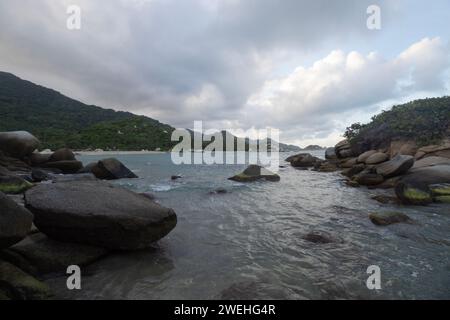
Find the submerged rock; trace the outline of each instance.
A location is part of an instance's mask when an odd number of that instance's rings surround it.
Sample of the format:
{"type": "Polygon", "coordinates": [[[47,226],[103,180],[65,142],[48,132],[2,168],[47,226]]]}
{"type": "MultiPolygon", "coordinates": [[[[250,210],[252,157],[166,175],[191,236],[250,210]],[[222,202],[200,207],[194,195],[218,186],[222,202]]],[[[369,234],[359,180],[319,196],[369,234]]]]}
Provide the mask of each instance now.
{"type": "Polygon", "coordinates": [[[14,201],[4,194],[0,192],[0,249],[6,248],[20,241],[26,237],[32,226],[33,216],[29,211],[19,205],[14,201]]]}
{"type": "Polygon", "coordinates": [[[209,192],[209,194],[225,194],[229,192],[225,189],[223,188],[219,188],[213,191],[209,192]]]}
{"type": "Polygon", "coordinates": [[[13,132],[0,132],[0,150],[4,152],[13,157],[21,159],[32,154],[33,151],[37,149],[40,143],[38,139],[28,132],[24,131],[15,131],[13,132]]]}
{"type": "Polygon", "coordinates": [[[404,174],[414,165],[414,157],[406,155],[398,155],[391,160],[381,164],[376,167],[376,172],[386,178],[390,178],[404,174]]]}
{"type": "Polygon", "coordinates": [[[101,160],[95,165],[89,165],[91,171],[97,178],[107,180],[111,180],[127,178],[137,178],[137,176],[122,163],[118,160],[114,158],[107,159],[101,160]]]}
{"type": "Polygon", "coordinates": [[[2,296],[7,299],[16,300],[44,300],[49,299],[53,296],[48,285],[47,285],[21,270],[12,264],[5,261],[0,260],[0,297],[2,296]]]}
{"type": "Polygon", "coordinates": [[[333,241],[331,238],[329,234],[322,232],[317,231],[313,231],[303,236],[303,239],[310,242],[318,244],[325,244],[332,243],[333,241]]]}
{"type": "Polygon", "coordinates": [[[258,165],[249,165],[243,172],[239,174],[229,178],[229,180],[231,180],[241,182],[251,182],[259,180],[275,181],[274,182],[280,181],[280,176],[258,165]]]}
{"type": "Polygon", "coordinates": [[[406,215],[402,213],[396,212],[383,212],[379,213],[371,213],[369,216],[370,220],[376,225],[381,226],[385,226],[393,224],[398,223],[406,222],[407,223],[411,222],[411,219],[406,215]]]}
{"type": "Polygon", "coordinates": [[[78,181],[47,184],[41,184],[30,190],[25,195],[25,202],[27,207],[35,216],[35,224],[40,231],[52,238],[63,241],[87,244],[113,249],[129,250],[142,249],[148,247],[154,242],[164,237],[175,227],[177,220],[175,212],[171,209],[163,207],[134,192],[99,181],[78,181]]]}
{"type": "Polygon", "coordinates": [[[399,202],[398,198],[392,196],[382,195],[377,195],[370,197],[374,200],[375,200],[380,203],[384,204],[388,204],[390,203],[395,204],[399,203],[399,202]]]}

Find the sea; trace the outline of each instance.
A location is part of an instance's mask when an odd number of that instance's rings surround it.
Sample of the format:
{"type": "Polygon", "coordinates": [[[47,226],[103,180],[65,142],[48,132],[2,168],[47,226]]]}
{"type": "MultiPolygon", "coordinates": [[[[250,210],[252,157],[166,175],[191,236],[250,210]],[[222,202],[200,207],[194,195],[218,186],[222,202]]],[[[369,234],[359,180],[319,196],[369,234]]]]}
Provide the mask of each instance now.
{"type": "MultiPolygon", "coordinates": [[[[50,276],[46,281],[60,299],[303,299],[450,299],[450,206],[441,204],[413,207],[379,203],[371,198],[376,195],[392,195],[393,190],[373,190],[347,187],[343,175],[295,169],[284,161],[288,153],[280,154],[279,182],[238,183],[226,179],[244,170],[246,165],[217,164],[213,165],[177,165],[172,162],[170,153],[114,155],[138,175],[138,179],[117,180],[113,183],[137,192],[152,193],[159,204],[175,209],[178,219],[177,226],[171,233],[144,251],[114,253],[82,269],[82,290],[68,290],[66,286],[67,275],[50,276]],[[407,214],[415,223],[380,227],[373,224],[368,217],[371,212],[393,211],[407,214]],[[325,234],[331,239],[331,243],[314,243],[303,239],[310,232],[325,234]],[[370,285],[374,268],[380,271],[377,275],[380,285],[376,288],[370,285]],[[172,175],[180,175],[181,179],[171,180],[172,175]],[[224,189],[227,193],[215,193],[216,189],[224,189]]],[[[101,154],[78,157],[85,164],[104,158],[101,154]]],[[[314,155],[324,158],[324,151],[313,151],[314,155]]]]}

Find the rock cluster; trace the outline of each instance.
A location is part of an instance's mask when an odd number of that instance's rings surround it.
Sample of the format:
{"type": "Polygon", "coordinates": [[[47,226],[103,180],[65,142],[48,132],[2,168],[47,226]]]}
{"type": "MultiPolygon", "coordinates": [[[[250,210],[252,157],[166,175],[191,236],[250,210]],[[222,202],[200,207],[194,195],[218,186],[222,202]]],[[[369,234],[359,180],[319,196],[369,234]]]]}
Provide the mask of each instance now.
{"type": "Polygon", "coordinates": [[[159,205],[150,198],[100,180],[108,180],[138,177],[115,158],[101,160],[85,167],[70,149],[65,148],[50,152],[36,152],[40,142],[29,132],[0,132],[0,299],[47,299],[52,296],[49,288],[38,279],[49,273],[64,272],[69,264],[84,266],[102,257],[112,250],[135,250],[147,248],[165,236],[176,226],[177,216],[173,210],[159,205]]]}
{"type": "MultiPolygon", "coordinates": [[[[327,160],[320,162],[319,168],[327,168],[331,171],[342,170],[342,174],[350,179],[345,183],[351,187],[364,186],[372,188],[394,188],[398,199],[401,203],[421,205],[433,202],[450,202],[450,192],[448,186],[450,182],[450,141],[444,141],[439,145],[428,146],[419,148],[414,141],[393,141],[390,148],[382,150],[367,150],[359,154],[349,141],[343,140],[333,148],[327,149],[325,156],[327,160]]],[[[295,155],[288,160],[297,159],[295,155]]],[[[303,154],[303,158],[311,159],[303,154]]]]}

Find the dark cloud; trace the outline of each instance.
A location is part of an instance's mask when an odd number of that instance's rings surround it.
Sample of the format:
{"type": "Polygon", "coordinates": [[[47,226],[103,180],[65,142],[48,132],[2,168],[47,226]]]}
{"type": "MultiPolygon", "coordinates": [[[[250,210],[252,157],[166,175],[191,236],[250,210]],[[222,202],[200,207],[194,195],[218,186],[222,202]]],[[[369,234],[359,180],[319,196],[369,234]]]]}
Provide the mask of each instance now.
{"type": "MultiPolygon", "coordinates": [[[[274,125],[294,134],[292,120],[271,114],[260,116],[249,113],[249,98],[262,91],[267,81],[275,78],[286,57],[315,56],[316,60],[322,59],[313,52],[350,44],[356,38],[370,38],[377,37],[365,27],[367,6],[373,2],[368,0],[331,1],[327,0],[308,1],[304,0],[231,0],[227,1],[205,0],[120,0],[116,1],[62,0],[21,0],[0,2],[0,68],[36,82],[49,86],[82,101],[148,115],[176,126],[191,126],[194,120],[202,120],[214,123],[246,126],[270,124],[270,118],[274,118],[274,125]],[[66,30],[66,9],[68,4],[78,4],[82,9],[82,28],[79,32],[66,30]]],[[[316,126],[306,130],[316,130],[319,137],[330,131],[316,126]]],[[[288,97],[279,97],[282,110],[288,106],[288,97]]],[[[384,1],[378,1],[387,10],[390,5],[384,1]]],[[[372,98],[355,102],[372,102],[372,98]]],[[[333,126],[332,121],[324,127],[333,126]]],[[[384,19],[390,20],[388,13],[384,19]]],[[[294,70],[286,70],[289,75],[294,70]]]]}

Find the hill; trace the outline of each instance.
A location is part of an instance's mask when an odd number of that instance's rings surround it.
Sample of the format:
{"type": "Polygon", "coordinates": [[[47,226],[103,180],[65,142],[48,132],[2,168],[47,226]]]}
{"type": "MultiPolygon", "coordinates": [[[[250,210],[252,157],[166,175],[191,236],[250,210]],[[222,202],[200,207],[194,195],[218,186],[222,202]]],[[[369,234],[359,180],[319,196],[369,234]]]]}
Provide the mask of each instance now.
{"type": "MultiPolygon", "coordinates": [[[[93,105],[87,105],[79,101],[67,97],[56,91],[19,78],[12,74],[0,71],[0,131],[14,131],[23,130],[31,132],[42,142],[42,149],[56,149],[66,147],[76,150],[93,150],[97,149],[110,150],[153,150],[157,149],[170,150],[177,142],[171,142],[171,134],[175,128],[145,116],[138,116],[128,112],[115,111],[111,109],[106,109],[93,105]]],[[[235,137],[231,133],[223,131],[224,140],[233,139],[237,150],[238,142],[245,144],[245,151],[257,142],[235,137]]],[[[279,143],[279,151],[299,151],[302,149],[296,146],[279,143]]],[[[210,143],[204,142],[203,147],[210,143]]]]}
{"type": "Polygon", "coordinates": [[[437,144],[444,138],[450,136],[450,97],[443,97],[441,98],[432,98],[417,100],[401,105],[393,106],[391,110],[385,111],[373,117],[371,122],[366,124],[356,123],[348,127],[344,135],[356,149],[367,150],[388,147],[393,140],[413,140],[420,146],[437,144]]]}
{"type": "Polygon", "coordinates": [[[125,150],[134,150],[164,148],[168,149],[171,145],[170,136],[173,128],[148,117],[137,116],[128,112],[115,111],[111,109],[105,109],[97,106],[84,104],[76,100],[67,97],[58,92],[21,79],[9,73],[0,72],[0,131],[26,130],[32,133],[41,140],[43,148],[57,149],[63,147],[78,149],[100,148],[110,150],[118,149],[125,150]]]}

